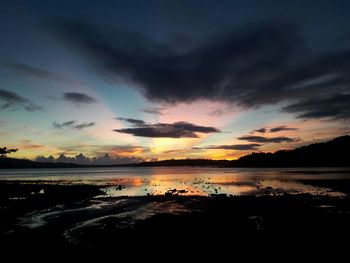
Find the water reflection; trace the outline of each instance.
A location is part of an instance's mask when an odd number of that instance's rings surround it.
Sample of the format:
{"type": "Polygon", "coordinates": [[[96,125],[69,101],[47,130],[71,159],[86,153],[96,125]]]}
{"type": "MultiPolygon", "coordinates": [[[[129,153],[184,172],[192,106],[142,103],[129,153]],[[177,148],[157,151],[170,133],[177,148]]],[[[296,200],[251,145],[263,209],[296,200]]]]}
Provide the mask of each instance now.
{"type": "Polygon", "coordinates": [[[256,195],[300,194],[298,193],[342,195],[341,193],[332,191],[328,188],[322,187],[316,187],[301,180],[318,179],[326,180],[329,179],[350,179],[350,173],[341,168],[303,168],[302,172],[300,168],[294,169],[262,169],[252,168],[248,169],[216,168],[164,168],[158,167],[156,168],[94,168],[72,169],[39,169],[17,170],[0,170],[0,180],[15,180],[38,181],[47,183],[62,184],[91,184],[100,185],[107,196],[132,196],[155,195],[193,195],[206,196],[214,194],[241,195],[251,194],[256,195]]]}

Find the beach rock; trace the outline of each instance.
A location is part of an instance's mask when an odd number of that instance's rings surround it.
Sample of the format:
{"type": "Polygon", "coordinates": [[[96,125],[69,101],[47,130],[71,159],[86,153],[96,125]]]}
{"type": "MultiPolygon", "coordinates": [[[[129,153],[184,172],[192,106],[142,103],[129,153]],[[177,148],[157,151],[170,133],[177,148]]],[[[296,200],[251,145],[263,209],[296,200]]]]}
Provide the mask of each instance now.
{"type": "Polygon", "coordinates": [[[125,188],[125,186],[119,185],[116,187],[117,192],[118,191],[120,191],[125,188]]]}

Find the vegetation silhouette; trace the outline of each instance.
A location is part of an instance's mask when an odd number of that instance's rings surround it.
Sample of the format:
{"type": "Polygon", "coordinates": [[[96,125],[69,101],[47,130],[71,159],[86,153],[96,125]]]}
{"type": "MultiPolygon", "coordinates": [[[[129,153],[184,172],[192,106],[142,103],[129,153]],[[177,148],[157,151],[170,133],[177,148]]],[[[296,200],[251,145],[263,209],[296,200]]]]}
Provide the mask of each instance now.
{"type": "Polygon", "coordinates": [[[200,159],[173,159],[157,161],[151,161],[129,164],[107,165],[80,165],[72,163],[51,163],[39,162],[22,159],[9,158],[5,155],[18,150],[16,149],[1,148],[2,158],[0,158],[0,168],[68,168],[91,167],[178,167],[182,166],[193,167],[278,167],[350,167],[350,156],[349,152],[350,146],[350,135],[345,135],[334,139],[330,141],[321,143],[317,143],[290,150],[280,150],[273,153],[267,152],[256,152],[243,156],[236,160],[222,160],[200,159]]]}
{"type": "Polygon", "coordinates": [[[7,154],[12,154],[10,153],[16,152],[19,150],[17,149],[8,149],[7,147],[4,147],[0,148],[0,157],[2,157],[2,158],[6,157],[7,154]]]}
{"type": "Polygon", "coordinates": [[[245,167],[289,167],[320,166],[318,167],[327,166],[350,166],[350,157],[349,153],[350,145],[350,135],[339,137],[327,142],[321,143],[317,143],[290,150],[280,150],[274,153],[254,153],[242,157],[237,160],[232,162],[232,166],[245,167]]]}
{"type": "Polygon", "coordinates": [[[72,168],[85,167],[80,165],[71,163],[52,163],[38,162],[25,159],[20,159],[5,157],[1,158],[0,159],[0,168],[8,169],[13,168],[64,168],[72,168]]]}
{"type": "Polygon", "coordinates": [[[140,166],[203,166],[236,167],[310,167],[314,166],[321,167],[333,167],[338,166],[343,167],[350,166],[350,156],[349,152],[350,146],[350,135],[345,135],[347,136],[338,137],[330,141],[322,143],[317,143],[290,150],[279,150],[274,153],[256,152],[241,157],[237,160],[220,160],[198,159],[185,159],[177,160],[175,159],[151,162],[144,162],[137,165],[140,166]]]}

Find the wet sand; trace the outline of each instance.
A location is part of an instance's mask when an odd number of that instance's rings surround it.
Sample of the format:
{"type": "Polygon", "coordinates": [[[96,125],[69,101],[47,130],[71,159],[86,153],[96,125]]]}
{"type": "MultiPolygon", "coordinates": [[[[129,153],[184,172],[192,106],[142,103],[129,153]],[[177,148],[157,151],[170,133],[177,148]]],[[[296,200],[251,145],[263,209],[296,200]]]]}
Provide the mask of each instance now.
{"type": "MultiPolygon", "coordinates": [[[[107,197],[98,185],[62,185],[53,182],[49,183],[42,181],[30,182],[0,181],[0,228],[1,262],[83,262],[90,259],[100,263],[106,260],[126,262],[134,260],[153,261],[167,261],[171,259],[178,261],[193,259],[198,260],[218,260],[241,261],[264,260],[278,262],[307,260],[312,261],[349,262],[350,200],[348,195],[339,196],[302,194],[284,194],[274,195],[268,192],[261,195],[228,196],[224,195],[200,196],[190,196],[172,195],[132,197],[107,197]]],[[[350,180],[308,180],[307,183],[349,193],[350,180]]]]}

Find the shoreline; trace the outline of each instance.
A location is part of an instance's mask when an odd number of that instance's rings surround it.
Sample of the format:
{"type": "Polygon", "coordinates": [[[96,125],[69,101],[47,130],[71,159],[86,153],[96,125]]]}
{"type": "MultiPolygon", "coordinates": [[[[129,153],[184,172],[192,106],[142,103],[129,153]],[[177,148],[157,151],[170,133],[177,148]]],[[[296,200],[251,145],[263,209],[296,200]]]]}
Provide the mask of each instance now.
{"type": "Polygon", "coordinates": [[[5,262],[25,260],[34,260],[41,262],[67,260],[93,259],[98,260],[125,255],[134,258],[142,259],[154,249],[169,253],[176,250],[177,255],[186,258],[187,254],[197,259],[224,259],[228,256],[243,259],[249,254],[249,258],[263,260],[281,257],[292,252],[295,259],[302,255],[314,259],[319,257],[320,260],[327,258],[340,261],[348,259],[348,247],[347,238],[350,233],[350,195],[343,197],[322,196],[306,194],[295,194],[255,196],[251,195],[234,196],[214,195],[210,197],[196,196],[173,196],[95,197],[100,194],[98,186],[86,185],[21,185],[13,181],[7,193],[31,191],[26,199],[10,199],[4,190],[4,183],[0,182],[1,191],[0,206],[1,227],[0,232],[0,244],[4,249],[1,257],[5,262]],[[324,252],[317,255],[313,252],[317,249],[324,252]],[[141,253],[134,254],[135,249],[141,253]],[[20,255],[15,251],[23,251],[20,255]],[[45,191],[40,193],[44,186],[45,191]]]}
{"type": "MultiPolygon", "coordinates": [[[[232,166],[218,165],[153,165],[155,166],[149,165],[130,164],[110,165],[84,165],[69,163],[57,163],[57,165],[45,165],[45,163],[38,163],[43,165],[35,166],[10,166],[8,167],[4,166],[0,166],[0,170],[13,170],[20,169],[18,170],[35,169],[65,169],[100,168],[161,168],[214,168],[233,169],[237,168],[248,169],[276,169],[283,168],[287,169],[306,168],[323,168],[321,169],[330,168],[349,168],[350,170],[350,165],[341,165],[337,164],[333,165],[324,165],[326,166],[318,165],[283,165],[267,166],[263,165],[259,166],[259,165],[254,166],[250,165],[236,165],[232,166]]],[[[349,170],[345,172],[350,172],[349,170]]]]}

